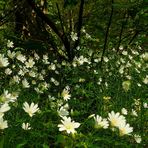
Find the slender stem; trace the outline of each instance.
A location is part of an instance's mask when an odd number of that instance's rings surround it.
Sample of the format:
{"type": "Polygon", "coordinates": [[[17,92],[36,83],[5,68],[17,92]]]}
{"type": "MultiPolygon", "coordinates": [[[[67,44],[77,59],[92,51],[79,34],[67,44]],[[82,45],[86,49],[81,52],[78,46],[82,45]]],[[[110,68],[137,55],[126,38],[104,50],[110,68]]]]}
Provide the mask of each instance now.
{"type": "Polygon", "coordinates": [[[57,11],[58,9],[58,14],[61,26],[63,33],[64,35],[65,33],[63,23],[61,16],[60,10],[58,4],[56,2],[57,11]]]}
{"type": "Polygon", "coordinates": [[[126,25],[128,18],[128,16],[126,17],[126,13],[125,11],[124,18],[127,18],[125,19],[126,20],[122,22],[121,30],[119,36],[119,41],[117,47],[116,51],[117,50],[118,53],[120,45],[122,41],[122,36],[124,28],[125,24],[126,25]]]}
{"type": "Polygon", "coordinates": [[[113,14],[113,5],[114,1],[112,0],[111,3],[112,7],[111,5],[111,12],[109,20],[107,27],[105,38],[104,44],[103,51],[101,58],[101,64],[102,66],[103,59],[107,46],[108,39],[110,26],[111,26],[113,14]]]}
{"type": "Polygon", "coordinates": [[[77,46],[79,45],[81,32],[82,24],[82,20],[84,8],[84,0],[81,0],[79,12],[78,24],[77,29],[77,36],[78,38],[75,42],[74,47],[73,45],[73,50],[76,49],[77,46]]]}
{"type": "Polygon", "coordinates": [[[137,36],[139,34],[139,30],[138,32],[137,30],[129,42],[128,45],[130,45],[137,36]]]}

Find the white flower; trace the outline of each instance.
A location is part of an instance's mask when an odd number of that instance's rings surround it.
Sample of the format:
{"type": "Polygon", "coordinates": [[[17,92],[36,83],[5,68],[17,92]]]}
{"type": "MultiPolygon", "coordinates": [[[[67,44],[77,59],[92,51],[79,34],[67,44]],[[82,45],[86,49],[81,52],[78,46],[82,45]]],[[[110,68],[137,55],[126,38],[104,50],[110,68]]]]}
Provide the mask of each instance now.
{"type": "Polygon", "coordinates": [[[128,91],[130,89],[131,83],[128,79],[127,81],[122,82],[122,86],[125,91],[128,91]]]}
{"type": "Polygon", "coordinates": [[[25,74],[25,73],[21,68],[18,73],[18,75],[24,76],[25,74]]]}
{"type": "Polygon", "coordinates": [[[59,82],[52,77],[50,80],[52,82],[57,86],[59,85],[59,82]]]}
{"type": "Polygon", "coordinates": [[[30,117],[32,117],[35,113],[36,112],[39,110],[38,105],[39,104],[34,104],[33,101],[29,107],[29,104],[26,102],[23,103],[23,108],[25,112],[29,114],[30,117]]]}
{"type": "Polygon", "coordinates": [[[130,135],[131,133],[132,131],[133,133],[133,127],[130,127],[130,125],[125,123],[125,122],[122,124],[120,124],[119,129],[120,136],[126,135],[130,135]]]}
{"type": "Polygon", "coordinates": [[[144,60],[144,61],[148,61],[148,52],[147,52],[143,54],[142,53],[141,58],[145,59],[144,60]]]}
{"type": "Polygon", "coordinates": [[[6,70],[5,68],[5,73],[6,75],[10,75],[12,72],[13,71],[9,68],[7,68],[6,70]]]}
{"type": "Polygon", "coordinates": [[[95,116],[95,114],[92,114],[88,116],[88,119],[96,117],[95,116]]]}
{"type": "Polygon", "coordinates": [[[41,93],[43,93],[43,91],[38,88],[34,88],[35,91],[40,94],[41,93]]]}
{"type": "Polygon", "coordinates": [[[110,100],[112,98],[109,96],[104,96],[103,99],[106,100],[110,100]]]}
{"type": "Polygon", "coordinates": [[[134,138],[137,143],[141,143],[142,139],[140,135],[135,134],[134,137],[134,138]]]}
{"type": "Polygon", "coordinates": [[[107,115],[109,116],[108,119],[111,123],[111,126],[115,127],[119,127],[120,125],[125,123],[125,118],[122,114],[121,116],[119,112],[115,113],[114,111],[110,111],[112,112],[107,115]]]}
{"type": "Polygon", "coordinates": [[[138,116],[137,112],[135,111],[137,110],[132,109],[132,113],[130,113],[134,116],[138,116]]]}
{"type": "Polygon", "coordinates": [[[76,128],[78,128],[80,125],[80,123],[72,121],[71,122],[71,118],[69,116],[68,119],[65,115],[63,118],[64,119],[60,121],[63,123],[58,125],[59,129],[59,131],[65,131],[69,134],[72,133],[72,134],[76,133],[75,127],[76,128]]]}
{"type": "Polygon", "coordinates": [[[36,60],[39,60],[40,58],[37,53],[34,53],[34,56],[36,60]]]}
{"type": "Polygon", "coordinates": [[[79,82],[85,82],[85,79],[81,78],[80,77],[79,82]]]}
{"type": "Polygon", "coordinates": [[[16,55],[17,60],[21,61],[23,64],[26,60],[26,57],[20,53],[17,53],[17,57],[16,55]]]}
{"type": "Polygon", "coordinates": [[[132,59],[134,58],[130,55],[128,56],[131,61],[132,59]]]}
{"type": "Polygon", "coordinates": [[[71,39],[74,41],[78,40],[77,33],[72,32],[71,35],[71,39]]]}
{"type": "Polygon", "coordinates": [[[48,55],[46,54],[47,55],[43,55],[43,59],[46,60],[48,60],[48,55]]]}
{"type": "Polygon", "coordinates": [[[38,76],[39,81],[40,80],[44,80],[44,76],[40,73],[38,76]]]}
{"type": "Polygon", "coordinates": [[[109,125],[108,121],[106,120],[108,119],[104,119],[100,116],[98,115],[97,114],[95,118],[94,116],[95,124],[95,128],[102,128],[107,129],[109,125]]]}
{"type": "Polygon", "coordinates": [[[8,103],[3,103],[5,104],[1,105],[0,110],[0,117],[2,117],[6,111],[7,112],[9,109],[10,111],[10,105],[9,107],[8,103]]]}
{"type": "Polygon", "coordinates": [[[26,67],[28,68],[32,68],[33,67],[35,63],[31,57],[27,62],[25,62],[26,67]]]}
{"type": "Polygon", "coordinates": [[[78,57],[80,58],[75,57],[74,60],[73,64],[77,63],[79,65],[83,65],[83,63],[87,63],[90,64],[89,60],[82,55],[83,56],[78,57]]]}
{"type": "Polygon", "coordinates": [[[1,101],[7,103],[11,102],[15,102],[17,100],[18,94],[15,92],[12,93],[12,94],[7,91],[9,90],[4,90],[4,92],[0,97],[1,101]]]}
{"type": "Polygon", "coordinates": [[[92,37],[87,33],[86,34],[86,38],[89,39],[92,37]]]}
{"type": "Polygon", "coordinates": [[[137,83],[137,86],[141,87],[142,85],[139,83],[137,83]]]}
{"type": "Polygon", "coordinates": [[[67,116],[69,115],[69,112],[62,106],[58,111],[58,113],[60,117],[67,116]]]}
{"type": "Polygon", "coordinates": [[[124,73],[124,66],[121,66],[119,70],[119,73],[122,74],[124,73]]]}
{"type": "Polygon", "coordinates": [[[122,108],[121,112],[123,115],[127,115],[127,110],[128,109],[122,108]]]}
{"type": "Polygon", "coordinates": [[[12,41],[8,40],[7,43],[7,47],[9,48],[13,48],[14,47],[14,43],[12,41]]]}
{"type": "Polygon", "coordinates": [[[9,90],[4,90],[4,92],[1,96],[1,101],[6,103],[7,101],[8,103],[11,98],[11,94],[7,91],[9,90]]]}
{"type": "Polygon", "coordinates": [[[120,59],[121,63],[124,63],[122,64],[126,63],[125,59],[121,58],[120,59]]]}
{"type": "Polygon", "coordinates": [[[5,120],[3,120],[2,116],[0,119],[0,129],[2,129],[2,130],[8,127],[7,121],[5,120]]]}
{"type": "Polygon", "coordinates": [[[143,107],[146,108],[148,108],[148,104],[147,103],[143,103],[143,107]]]}
{"type": "Polygon", "coordinates": [[[0,67],[7,67],[9,65],[8,58],[5,58],[3,54],[0,54],[0,67]]]}
{"type": "Polygon", "coordinates": [[[36,84],[36,81],[34,80],[33,79],[31,83],[34,85],[36,84]]]}
{"type": "Polygon", "coordinates": [[[17,76],[13,76],[12,80],[13,79],[12,81],[16,83],[19,83],[20,81],[20,77],[16,75],[17,76]]]}
{"type": "Polygon", "coordinates": [[[110,60],[106,57],[103,57],[104,62],[108,63],[107,62],[110,60]]]}
{"type": "Polygon", "coordinates": [[[49,64],[48,57],[48,55],[43,55],[43,60],[41,60],[45,63],[43,64],[49,64]]]}
{"type": "Polygon", "coordinates": [[[30,130],[31,128],[29,123],[23,123],[22,126],[23,129],[26,130],[30,130]]]}
{"type": "Polygon", "coordinates": [[[13,59],[15,57],[16,53],[15,52],[11,52],[9,49],[7,52],[8,57],[11,59],[13,59]]]}
{"type": "Polygon", "coordinates": [[[123,51],[122,53],[123,55],[127,55],[129,53],[127,51],[123,51]]]}
{"type": "Polygon", "coordinates": [[[18,97],[18,93],[17,92],[13,92],[11,95],[10,102],[15,102],[16,101],[18,97]]]}
{"type": "Polygon", "coordinates": [[[29,71],[29,76],[32,77],[36,77],[36,73],[33,71],[29,71]]]}
{"type": "Polygon", "coordinates": [[[143,80],[144,85],[145,84],[148,84],[148,74],[143,80]]]}
{"type": "Polygon", "coordinates": [[[69,100],[71,96],[69,93],[69,88],[67,87],[65,88],[64,89],[61,94],[61,95],[65,101],[69,100]]]}
{"type": "Polygon", "coordinates": [[[140,55],[139,54],[137,51],[131,50],[132,54],[136,55],[140,55]]]}
{"type": "Polygon", "coordinates": [[[22,79],[22,84],[24,88],[29,88],[30,86],[27,80],[25,78],[23,81],[22,79]]]}
{"type": "Polygon", "coordinates": [[[123,46],[122,45],[118,48],[121,50],[123,50],[123,46]]]}
{"type": "Polygon", "coordinates": [[[51,63],[48,68],[50,70],[55,70],[56,68],[55,64],[51,63]]]}

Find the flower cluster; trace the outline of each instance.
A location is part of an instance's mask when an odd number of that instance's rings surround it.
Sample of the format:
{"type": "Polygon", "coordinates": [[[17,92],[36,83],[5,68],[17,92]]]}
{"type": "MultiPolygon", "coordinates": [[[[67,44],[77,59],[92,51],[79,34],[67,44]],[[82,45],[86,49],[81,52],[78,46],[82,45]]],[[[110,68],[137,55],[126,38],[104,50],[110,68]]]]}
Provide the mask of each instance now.
{"type": "Polygon", "coordinates": [[[121,136],[126,135],[130,135],[133,131],[133,127],[129,127],[131,126],[127,123],[126,124],[126,120],[125,117],[118,112],[116,113],[113,111],[110,112],[112,113],[108,113],[108,118],[106,119],[105,117],[104,120],[101,116],[97,115],[96,116],[94,115],[91,116],[94,118],[95,122],[95,128],[102,128],[107,129],[109,126],[109,121],[110,123],[111,128],[118,128],[119,130],[120,137],[121,136]]]}

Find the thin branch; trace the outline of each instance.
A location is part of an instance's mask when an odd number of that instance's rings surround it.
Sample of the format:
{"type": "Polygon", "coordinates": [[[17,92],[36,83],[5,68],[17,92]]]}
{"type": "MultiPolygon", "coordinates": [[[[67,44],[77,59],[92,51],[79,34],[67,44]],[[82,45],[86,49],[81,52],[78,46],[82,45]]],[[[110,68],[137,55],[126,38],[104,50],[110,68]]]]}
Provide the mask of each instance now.
{"type": "Polygon", "coordinates": [[[51,28],[61,40],[64,45],[66,51],[69,59],[71,62],[72,56],[71,58],[70,46],[70,42],[68,40],[67,36],[59,31],[54,22],[51,21],[50,18],[45,15],[40,9],[41,8],[38,8],[33,0],[27,0],[28,3],[36,13],[43,21],[47,23],[47,26],[48,24],[51,28]]]}
{"type": "Polygon", "coordinates": [[[113,5],[114,1],[112,0],[111,3],[112,7],[111,5],[111,12],[108,24],[106,32],[104,44],[103,51],[101,58],[101,64],[102,66],[103,59],[107,46],[108,39],[110,26],[111,26],[113,14],[113,5]]]}
{"type": "Polygon", "coordinates": [[[72,32],[72,10],[69,10],[69,31],[72,32]]]}
{"type": "Polygon", "coordinates": [[[116,51],[117,50],[118,53],[120,45],[122,41],[122,36],[124,28],[125,24],[126,25],[128,18],[128,16],[126,16],[126,12],[125,11],[124,18],[126,18],[125,21],[122,22],[121,30],[119,36],[119,41],[117,47],[116,51]]]}
{"type": "Polygon", "coordinates": [[[84,0],[81,0],[79,12],[78,24],[77,29],[77,36],[78,38],[75,42],[73,49],[77,49],[75,48],[79,45],[81,32],[82,24],[82,20],[84,8],[84,0]]]}
{"type": "Polygon", "coordinates": [[[47,23],[56,34],[61,38],[62,38],[62,34],[60,33],[55,25],[42,11],[38,8],[33,0],[27,0],[28,3],[40,18],[47,23]]]}
{"type": "Polygon", "coordinates": [[[56,2],[57,11],[58,9],[58,14],[61,26],[63,33],[64,35],[65,33],[63,23],[61,16],[60,10],[58,4],[56,2]]]}
{"type": "Polygon", "coordinates": [[[128,44],[129,46],[138,35],[140,31],[136,31],[135,33],[129,42],[128,44]]]}

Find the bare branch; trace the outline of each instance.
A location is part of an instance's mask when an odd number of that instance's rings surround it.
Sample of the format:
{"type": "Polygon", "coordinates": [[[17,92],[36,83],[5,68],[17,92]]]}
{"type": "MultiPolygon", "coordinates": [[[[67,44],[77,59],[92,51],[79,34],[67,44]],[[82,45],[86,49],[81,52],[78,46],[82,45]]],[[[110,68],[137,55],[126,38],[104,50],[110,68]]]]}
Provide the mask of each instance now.
{"type": "Polygon", "coordinates": [[[79,12],[78,24],[77,29],[77,34],[78,40],[76,40],[74,45],[73,50],[76,49],[77,46],[79,45],[81,32],[82,24],[82,20],[84,8],[84,0],[81,0],[79,12]]]}
{"type": "Polygon", "coordinates": [[[111,5],[111,12],[108,24],[105,36],[104,46],[103,51],[101,58],[101,64],[102,66],[103,59],[107,46],[108,39],[110,26],[111,26],[113,14],[113,5],[114,1],[112,0],[111,3],[112,7],[111,5]]]}
{"type": "Polygon", "coordinates": [[[43,12],[38,8],[33,0],[27,0],[28,3],[40,18],[47,23],[56,34],[61,38],[62,38],[62,35],[58,30],[56,26],[43,12]]]}
{"type": "Polygon", "coordinates": [[[28,3],[36,13],[43,21],[47,23],[47,26],[48,24],[51,28],[61,40],[64,45],[66,51],[69,59],[71,61],[72,58],[70,50],[70,42],[68,40],[67,36],[59,31],[54,22],[51,21],[50,18],[45,15],[40,9],[41,8],[38,8],[33,0],[27,0],[28,3]]]}
{"type": "Polygon", "coordinates": [[[61,26],[63,33],[64,35],[65,33],[63,25],[63,22],[61,16],[60,10],[58,4],[56,2],[57,11],[58,9],[58,14],[61,26]]]}
{"type": "Polygon", "coordinates": [[[125,16],[127,15],[126,11],[124,15],[125,21],[122,22],[121,28],[119,36],[119,42],[118,43],[116,51],[117,50],[118,53],[120,45],[122,41],[122,36],[124,27],[126,24],[129,16],[125,16]]]}

